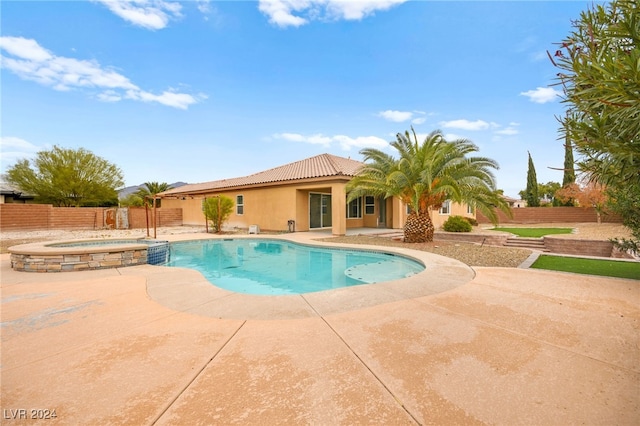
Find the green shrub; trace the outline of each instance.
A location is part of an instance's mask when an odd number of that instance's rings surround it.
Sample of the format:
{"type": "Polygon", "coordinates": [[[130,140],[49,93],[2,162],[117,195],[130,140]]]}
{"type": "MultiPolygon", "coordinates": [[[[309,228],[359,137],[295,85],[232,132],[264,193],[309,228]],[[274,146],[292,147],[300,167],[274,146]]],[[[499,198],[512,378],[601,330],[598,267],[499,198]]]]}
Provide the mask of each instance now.
{"type": "Polygon", "coordinates": [[[478,222],[475,218],[469,217],[465,217],[466,220],[473,226],[478,226],[478,222]]]}
{"type": "Polygon", "coordinates": [[[470,222],[465,218],[461,216],[452,216],[447,219],[443,225],[443,229],[448,232],[471,232],[472,226],[470,222]]]}

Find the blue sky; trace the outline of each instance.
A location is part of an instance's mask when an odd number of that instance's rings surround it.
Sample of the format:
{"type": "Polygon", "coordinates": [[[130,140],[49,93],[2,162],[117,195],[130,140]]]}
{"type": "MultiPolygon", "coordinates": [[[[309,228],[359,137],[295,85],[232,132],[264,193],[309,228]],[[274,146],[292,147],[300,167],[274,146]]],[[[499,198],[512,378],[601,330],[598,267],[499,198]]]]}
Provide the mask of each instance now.
{"type": "Polygon", "coordinates": [[[362,147],[375,147],[393,152],[386,142],[413,126],[420,137],[438,128],[449,138],[468,138],[481,148],[478,154],[495,159],[501,165],[496,174],[498,187],[514,198],[526,186],[527,150],[532,154],[539,182],[562,181],[562,173],[548,167],[562,167],[564,154],[556,117],[564,114],[553,67],[546,54],[571,32],[571,24],[590,3],[585,1],[471,1],[459,2],[387,0],[339,1],[332,0],[206,1],[3,1],[1,5],[1,170],[52,146],[87,149],[121,168],[127,186],[150,181],[194,183],[246,175],[326,152],[359,160],[362,147]]]}

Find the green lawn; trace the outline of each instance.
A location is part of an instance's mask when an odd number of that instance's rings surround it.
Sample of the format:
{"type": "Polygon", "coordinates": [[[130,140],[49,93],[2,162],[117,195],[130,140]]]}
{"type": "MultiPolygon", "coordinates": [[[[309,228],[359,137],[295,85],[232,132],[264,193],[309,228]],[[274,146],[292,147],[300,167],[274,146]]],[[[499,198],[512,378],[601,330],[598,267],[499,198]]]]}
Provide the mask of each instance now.
{"type": "Polygon", "coordinates": [[[632,279],[640,280],[640,262],[633,262],[567,257],[542,255],[533,263],[532,268],[566,272],[632,279]]]}
{"type": "Polygon", "coordinates": [[[555,234],[568,234],[572,232],[572,228],[516,228],[496,227],[491,229],[493,230],[507,232],[514,234],[521,237],[533,237],[538,238],[546,235],[555,234]]]}

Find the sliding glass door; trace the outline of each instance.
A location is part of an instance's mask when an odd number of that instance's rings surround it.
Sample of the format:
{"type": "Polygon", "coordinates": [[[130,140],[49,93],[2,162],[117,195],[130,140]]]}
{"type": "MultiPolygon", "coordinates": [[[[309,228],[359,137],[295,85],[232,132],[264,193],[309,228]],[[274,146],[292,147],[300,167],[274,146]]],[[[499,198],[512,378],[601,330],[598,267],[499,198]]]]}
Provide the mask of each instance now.
{"type": "Polygon", "coordinates": [[[332,226],[331,214],[332,210],[331,205],[331,194],[310,193],[309,198],[310,228],[323,228],[332,226]]]}

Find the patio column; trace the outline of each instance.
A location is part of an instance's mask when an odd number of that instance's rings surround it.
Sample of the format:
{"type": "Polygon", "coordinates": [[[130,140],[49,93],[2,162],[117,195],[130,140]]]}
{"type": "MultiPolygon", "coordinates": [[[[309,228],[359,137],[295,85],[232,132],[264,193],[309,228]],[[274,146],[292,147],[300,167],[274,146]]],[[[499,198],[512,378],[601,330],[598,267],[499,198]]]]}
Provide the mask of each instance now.
{"type": "Polygon", "coordinates": [[[401,229],[404,227],[404,223],[406,214],[406,208],[398,197],[393,197],[392,202],[392,229],[401,229]]]}
{"type": "Polygon", "coordinates": [[[332,200],[331,199],[332,207],[332,234],[338,236],[346,235],[346,197],[345,184],[333,184],[331,188],[332,200]]]}

